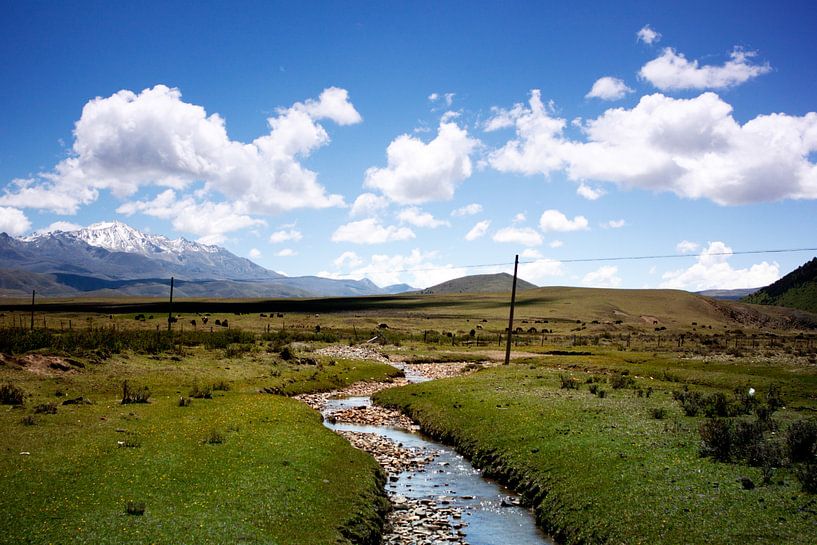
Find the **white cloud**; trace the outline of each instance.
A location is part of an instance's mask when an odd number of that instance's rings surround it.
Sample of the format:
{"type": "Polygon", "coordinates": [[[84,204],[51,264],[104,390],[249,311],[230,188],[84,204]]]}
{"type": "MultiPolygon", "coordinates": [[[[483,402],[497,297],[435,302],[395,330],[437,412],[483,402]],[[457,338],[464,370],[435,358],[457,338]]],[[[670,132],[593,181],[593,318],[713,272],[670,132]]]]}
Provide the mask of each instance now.
{"type": "Polygon", "coordinates": [[[588,230],[588,220],[583,216],[575,216],[572,221],[566,217],[562,212],[554,209],[545,210],[540,218],[540,228],[545,232],[566,232],[584,230],[588,230]]]}
{"type": "Polygon", "coordinates": [[[351,217],[371,216],[376,214],[388,207],[389,201],[385,197],[366,192],[360,195],[356,198],[352,206],[350,213],[351,217]]]}
{"type": "Polygon", "coordinates": [[[623,218],[618,220],[610,220],[602,224],[602,227],[606,229],[617,229],[621,228],[626,225],[626,222],[623,218]]]}
{"type": "Polygon", "coordinates": [[[527,218],[526,219],[526,214],[522,212],[520,212],[515,215],[512,219],[512,223],[516,224],[525,222],[527,218]]]}
{"type": "Polygon", "coordinates": [[[519,268],[519,277],[523,278],[527,281],[531,282],[537,285],[543,285],[549,279],[564,276],[565,273],[561,262],[549,259],[537,259],[530,263],[520,263],[519,268]]]}
{"type": "Polygon", "coordinates": [[[636,107],[609,109],[599,117],[585,122],[583,128],[586,141],[570,140],[563,135],[565,121],[551,116],[542,103],[538,91],[533,90],[529,108],[523,108],[514,114],[516,137],[489,155],[489,164],[498,171],[548,175],[555,170],[565,170],[571,180],[582,182],[590,180],[613,182],[628,188],[636,187],[656,191],[670,191],[684,198],[707,198],[719,204],[729,205],[795,199],[817,199],[817,166],[809,157],[817,151],[817,113],[811,112],[800,117],[783,114],[760,115],[741,125],[732,117],[732,107],[715,94],[708,92],[691,99],[675,99],[659,93],[642,97],[636,107]]]}
{"type": "Polygon", "coordinates": [[[700,245],[697,243],[685,240],[683,240],[676,245],[676,251],[682,254],[693,253],[699,249],[700,245]]]}
{"type": "Polygon", "coordinates": [[[39,229],[36,231],[38,234],[42,234],[59,231],[64,232],[69,232],[81,230],[84,227],[75,223],[64,221],[57,221],[44,228],[39,229]]]}
{"type": "Polygon", "coordinates": [[[637,39],[649,45],[656,43],[660,40],[661,34],[651,28],[649,24],[647,24],[638,31],[637,35],[637,39]]]}
{"type": "Polygon", "coordinates": [[[13,236],[18,236],[23,234],[31,228],[31,223],[23,212],[19,209],[8,207],[0,207],[0,232],[4,232],[13,236]]]}
{"type": "Polygon", "coordinates": [[[534,248],[527,248],[519,254],[522,259],[539,259],[543,257],[540,251],[534,248]]]}
{"type": "Polygon", "coordinates": [[[744,269],[735,269],[728,262],[733,250],[722,242],[716,241],[710,243],[698,258],[695,264],[686,269],[667,272],[662,275],[662,288],[681,289],[691,291],[700,291],[710,289],[733,289],[762,287],[770,284],[780,278],[779,265],[775,262],[769,263],[765,261],[744,269]]]}
{"type": "Polygon", "coordinates": [[[594,188],[582,182],[577,189],[577,194],[585,199],[593,201],[598,199],[606,193],[603,189],[599,188],[594,188]]]}
{"type": "Polygon", "coordinates": [[[336,269],[342,269],[346,267],[356,267],[363,263],[359,256],[354,252],[350,251],[346,251],[333,261],[336,269]]]}
{"type": "Polygon", "coordinates": [[[289,257],[296,256],[297,252],[294,250],[290,248],[285,248],[280,250],[274,254],[278,257],[289,257]]]}
{"type": "Polygon", "coordinates": [[[591,89],[585,96],[585,98],[598,98],[604,100],[611,101],[618,100],[624,97],[628,94],[635,91],[626,85],[623,80],[614,77],[606,76],[597,80],[593,85],[591,89]]]}
{"type": "Polygon", "coordinates": [[[75,126],[71,156],[56,165],[52,171],[27,180],[15,180],[0,198],[0,204],[46,209],[62,214],[74,214],[81,206],[95,201],[103,189],[120,198],[130,196],[143,186],[162,186],[180,190],[203,181],[205,193],[222,196],[234,209],[244,214],[267,214],[299,208],[323,208],[343,205],[342,196],[329,194],[318,182],[316,173],[305,168],[300,161],[330,141],[328,134],[317,120],[328,119],[344,125],[359,122],[360,118],[343,89],[327,88],[317,100],[309,100],[278,111],[268,119],[269,133],[248,143],[230,140],[223,119],[217,114],[208,115],[203,107],[182,101],[180,90],[161,85],[137,93],[124,89],[107,98],[98,97],[88,102],[75,126]]]}
{"type": "Polygon", "coordinates": [[[416,207],[410,207],[400,211],[398,218],[401,222],[408,223],[417,227],[428,228],[436,228],[442,226],[448,226],[451,224],[447,221],[435,219],[430,213],[424,212],[420,209],[416,207]]]}
{"type": "Polygon", "coordinates": [[[402,204],[419,204],[436,200],[447,200],[453,197],[457,185],[472,175],[471,153],[479,142],[469,137],[466,129],[462,129],[454,123],[441,123],[436,137],[427,144],[417,138],[404,134],[392,141],[387,148],[387,166],[383,168],[373,167],[366,170],[364,185],[369,188],[379,189],[392,201],[402,204]]]}
{"type": "Polygon", "coordinates": [[[482,237],[486,234],[490,226],[491,222],[490,220],[484,220],[475,224],[469,232],[465,236],[465,240],[472,241],[482,237]]]}
{"type": "Polygon", "coordinates": [[[737,48],[731,52],[730,59],[723,66],[699,65],[697,60],[690,61],[682,54],[671,48],[665,48],[660,56],[646,63],[639,72],[639,76],[661,90],[708,89],[719,89],[731,87],[741,84],[753,78],[771,71],[771,66],[767,63],[760,65],[751,63],[750,59],[756,56],[756,51],[747,51],[737,48]]]}
{"type": "Polygon", "coordinates": [[[476,203],[472,203],[452,211],[451,215],[455,217],[460,217],[470,215],[474,215],[479,213],[483,211],[482,205],[476,203]]]}
{"type": "Polygon", "coordinates": [[[405,227],[387,226],[383,227],[377,219],[371,218],[348,223],[340,226],[336,230],[331,236],[331,240],[335,242],[348,242],[358,244],[377,244],[394,241],[406,240],[415,238],[414,232],[410,229],[405,227]]]}
{"type": "Polygon", "coordinates": [[[334,278],[348,278],[359,279],[367,277],[381,287],[404,282],[416,288],[425,288],[467,274],[467,270],[448,264],[444,265],[438,264],[436,252],[423,252],[418,249],[414,249],[407,255],[392,255],[378,254],[371,256],[370,261],[364,265],[362,261],[342,261],[340,265],[336,263],[337,269],[342,269],[348,265],[349,271],[319,272],[319,276],[334,278]]]}
{"type": "Polygon", "coordinates": [[[543,241],[541,235],[535,230],[531,228],[525,228],[505,227],[496,232],[492,237],[495,242],[521,244],[527,246],[534,246],[541,245],[543,241]]]}
{"type": "Polygon", "coordinates": [[[115,210],[119,213],[128,216],[138,213],[169,220],[177,231],[192,233],[199,236],[198,241],[207,244],[221,244],[225,239],[225,234],[253,226],[264,226],[266,222],[241,213],[237,203],[216,203],[208,201],[200,202],[189,196],[178,199],[173,189],[168,189],[149,201],[126,201],[115,210]]]}
{"type": "Polygon", "coordinates": [[[438,100],[439,98],[439,94],[435,92],[433,93],[432,93],[428,96],[428,100],[433,102],[438,100]]]}
{"type": "Polygon", "coordinates": [[[554,248],[559,248],[563,246],[564,245],[563,241],[559,240],[552,240],[548,245],[549,247],[554,248]]]}
{"type": "Polygon", "coordinates": [[[451,92],[441,94],[436,92],[432,93],[428,96],[428,100],[432,102],[436,102],[440,100],[444,101],[446,106],[449,107],[453,104],[454,96],[455,98],[455,93],[451,92]]]}
{"type": "Polygon", "coordinates": [[[261,251],[256,248],[251,248],[249,252],[249,258],[251,259],[255,259],[260,258],[262,254],[261,251]]]}
{"type": "Polygon", "coordinates": [[[297,230],[293,229],[284,229],[272,233],[269,238],[269,242],[274,244],[289,241],[297,241],[301,240],[303,236],[301,232],[297,230]]]}
{"type": "Polygon", "coordinates": [[[615,266],[603,266],[598,269],[590,272],[585,275],[582,280],[583,284],[590,287],[618,287],[621,283],[621,279],[617,274],[619,269],[615,266]]]}

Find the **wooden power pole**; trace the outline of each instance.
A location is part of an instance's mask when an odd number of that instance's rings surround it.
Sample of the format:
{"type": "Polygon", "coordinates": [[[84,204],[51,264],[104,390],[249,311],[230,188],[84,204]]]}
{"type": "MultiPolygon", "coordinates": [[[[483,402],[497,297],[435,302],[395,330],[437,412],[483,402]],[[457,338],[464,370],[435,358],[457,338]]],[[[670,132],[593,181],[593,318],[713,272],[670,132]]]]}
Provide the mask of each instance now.
{"type": "Polygon", "coordinates": [[[35,296],[36,290],[32,290],[31,314],[31,319],[30,328],[32,332],[34,329],[34,318],[35,300],[35,296]]]}
{"type": "Polygon", "coordinates": [[[171,331],[172,319],[172,309],[173,295],[174,279],[175,278],[171,277],[170,290],[169,308],[168,319],[168,331],[171,331]]]}
{"type": "Polygon", "coordinates": [[[514,273],[513,277],[511,299],[509,317],[509,322],[507,334],[506,352],[505,355],[504,365],[509,365],[511,348],[511,340],[513,329],[514,308],[515,302],[515,297],[517,281],[517,274],[519,259],[517,254],[515,257],[514,273]]]}

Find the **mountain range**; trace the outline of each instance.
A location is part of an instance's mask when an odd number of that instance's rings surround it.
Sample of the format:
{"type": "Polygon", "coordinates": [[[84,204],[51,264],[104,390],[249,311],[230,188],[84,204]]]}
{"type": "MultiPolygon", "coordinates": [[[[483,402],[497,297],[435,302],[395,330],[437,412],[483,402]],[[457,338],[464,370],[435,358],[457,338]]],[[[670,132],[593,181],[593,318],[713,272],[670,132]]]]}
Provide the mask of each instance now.
{"type": "Polygon", "coordinates": [[[182,238],[173,240],[161,235],[146,234],[119,221],[97,223],[77,231],[51,231],[18,239],[0,232],[0,295],[19,296],[30,294],[33,289],[44,295],[55,296],[93,295],[98,296],[130,295],[163,296],[167,294],[170,277],[175,277],[178,296],[199,297],[286,297],[379,295],[411,291],[411,287],[403,284],[381,288],[369,280],[337,280],[312,276],[288,277],[260,266],[219,246],[196,243],[182,238]]]}

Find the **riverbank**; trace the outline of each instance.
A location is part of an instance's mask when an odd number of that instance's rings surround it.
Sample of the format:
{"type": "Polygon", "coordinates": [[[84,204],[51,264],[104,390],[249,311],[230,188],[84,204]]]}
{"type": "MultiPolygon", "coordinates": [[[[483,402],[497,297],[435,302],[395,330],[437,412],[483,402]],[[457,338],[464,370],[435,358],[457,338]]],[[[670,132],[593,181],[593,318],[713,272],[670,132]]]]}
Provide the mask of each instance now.
{"type": "MultiPolygon", "coordinates": [[[[682,385],[641,377],[625,388],[610,388],[607,377],[595,375],[592,368],[557,369],[556,361],[538,364],[532,362],[488,369],[466,377],[411,385],[404,388],[380,391],[374,398],[375,403],[404,412],[421,425],[422,431],[465,454],[480,469],[521,493],[533,508],[540,526],[566,544],[625,543],[714,543],[810,544],[817,541],[813,496],[803,493],[795,477],[785,469],[776,470],[771,482],[764,485],[760,468],[717,462],[699,455],[701,417],[685,417],[670,393],[682,385]],[[598,389],[607,390],[603,396],[593,394],[586,382],[591,379],[598,389]],[[564,379],[577,388],[561,388],[564,379]]],[[[789,417],[785,410],[779,414],[784,421],[789,417]]]]}

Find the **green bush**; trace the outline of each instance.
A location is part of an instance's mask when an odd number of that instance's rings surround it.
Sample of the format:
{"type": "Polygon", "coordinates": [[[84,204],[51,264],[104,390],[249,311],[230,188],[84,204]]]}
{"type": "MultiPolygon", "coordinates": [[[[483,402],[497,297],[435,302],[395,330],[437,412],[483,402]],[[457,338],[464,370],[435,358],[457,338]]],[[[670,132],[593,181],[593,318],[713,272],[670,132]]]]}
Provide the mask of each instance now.
{"type": "Polygon", "coordinates": [[[11,405],[20,405],[24,404],[25,392],[19,387],[11,383],[0,385],[0,404],[11,405]]]}
{"type": "Polygon", "coordinates": [[[708,456],[720,461],[726,462],[731,460],[733,446],[735,442],[735,433],[731,420],[716,418],[707,420],[700,426],[699,431],[702,442],[700,450],[701,456],[708,456]]]}
{"type": "Polygon", "coordinates": [[[580,385],[579,380],[572,376],[560,375],[561,389],[573,389],[578,390],[580,385]]]}
{"type": "Polygon", "coordinates": [[[651,408],[651,414],[652,418],[659,420],[666,418],[668,411],[663,407],[651,408]]]}
{"type": "Polygon", "coordinates": [[[126,379],[123,383],[123,397],[121,401],[122,404],[149,403],[150,391],[146,385],[140,388],[132,388],[126,379]]]}
{"type": "Polygon", "coordinates": [[[817,462],[812,461],[797,468],[796,475],[801,485],[803,491],[812,494],[817,493],[817,462]]]}
{"type": "Polygon", "coordinates": [[[212,386],[205,386],[201,387],[196,383],[192,388],[189,394],[189,398],[204,399],[212,399],[212,386]]]}
{"type": "Polygon", "coordinates": [[[613,389],[618,389],[631,388],[635,386],[635,380],[630,375],[623,373],[614,373],[609,379],[609,383],[613,389]]]}
{"type": "Polygon", "coordinates": [[[37,405],[34,409],[35,414],[57,414],[57,402],[49,402],[43,404],[37,405]]]}
{"type": "Polygon", "coordinates": [[[800,420],[792,423],[787,430],[786,435],[787,453],[789,458],[792,463],[805,462],[813,462],[816,453],[815,449],[817,444],[817,423],[811,420],[800,420]]]}

